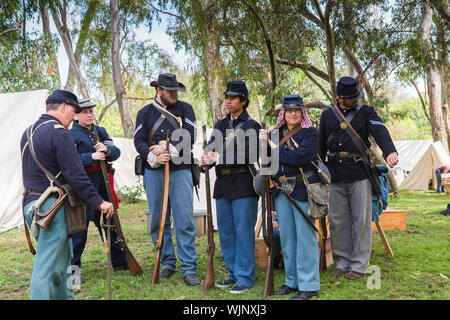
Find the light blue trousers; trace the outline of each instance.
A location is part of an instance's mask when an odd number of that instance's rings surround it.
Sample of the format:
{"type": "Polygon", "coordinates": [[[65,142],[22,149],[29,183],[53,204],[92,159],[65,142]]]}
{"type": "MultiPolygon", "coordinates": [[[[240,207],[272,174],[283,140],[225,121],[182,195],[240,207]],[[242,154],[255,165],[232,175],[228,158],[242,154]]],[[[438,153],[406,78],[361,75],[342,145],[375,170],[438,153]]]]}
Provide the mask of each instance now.
{"type": "MultiPolygon", "coordinates": [[[[72,240],[68,236],[64,208],[63,204],[55,215],[47,231],[39,226],[39,232],[37,238],[37,247],[34,266],[30,287],[30,300],[73,300],[74,296],[71,284],[71,270],[70,266],[73,253],[72,244],[72,240]]],[[[30,210],[31,205],[37,201],[32,201],[25,206],[24,211],[27,225],[31,226],[34,210],[30,210]]],[[[41,213],[45,211],[57,200],[54,198],[48,198],[40,208],[41,213]]]]}
{"type": "MultiPolygon", "coordinates": [[[[193,214],[193,188],[192,175],[189,169],[170,171],[169,180],[169,204],[165,224],[163,236],[163,243],[161,255],[161,269],[177,270],[175,253],[171,230],[170,217],[172,212],[175,227],[178,257],[181,261],[180,266],[183,272],[183,277],[189,274],[195,274],[198,267],[197,262],[197,255],[195,245],[195,239],[196,231],[193,214]]],[[[151,218],[150,227],[150,235],[155,246],[156,245],[160,226],[161,202],[163,190],[164,174],[164,169],[152,170],[146,169],[143,182],[146,193],[149,210],[151,218]]]]}
{"type": "Polygon", "coordinates": [[[221,248],[225,262],[229,272],[229,278],[235,280],[237,284],[240,284],[247,287],[252,287],[255,280],[255,270],[256,266],[255,257],[255,226],[257,217],[258,201],[258,197],[245,197],[232,200],[221,198],[216,200],[217,223],[221,248]]]}
{"type": "MultiPolygon", "coordinates": [[[[299,291],[319,291],[320,287],[319,262],[319,251],[317,235],[314,230],[286,196],[280,192],[274,199],[280,230],[280,238],[286,275],[285,278],[285,285],[294,288],[298,288],[299,291]]],[[[308,213],[308,203],[295,200],[307,215],[308,213]]],[[[314,223],[313,219],[310,220],[314,223]]]]}

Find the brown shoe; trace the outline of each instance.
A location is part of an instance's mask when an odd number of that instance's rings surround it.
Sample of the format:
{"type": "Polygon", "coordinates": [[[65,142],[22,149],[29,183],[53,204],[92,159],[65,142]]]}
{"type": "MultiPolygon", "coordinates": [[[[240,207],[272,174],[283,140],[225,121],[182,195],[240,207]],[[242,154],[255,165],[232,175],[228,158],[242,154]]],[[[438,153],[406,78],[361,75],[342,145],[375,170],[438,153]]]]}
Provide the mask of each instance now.
{"type": "Polygon", "coordinates": [[[350,271],[345,275],[346,279],[352,280],[356,280],[361,278],[364,277],[365,274],[364,273],[360,273],[355,271],[350,271]]]}
{"type": "Polygon", "coordinates": [[[344,275],[346,273],[342,270],[340,269],[336,269],[331,272],[330,273],[331,275],[336,277],[337,278],[338,278],[344,275]]]}

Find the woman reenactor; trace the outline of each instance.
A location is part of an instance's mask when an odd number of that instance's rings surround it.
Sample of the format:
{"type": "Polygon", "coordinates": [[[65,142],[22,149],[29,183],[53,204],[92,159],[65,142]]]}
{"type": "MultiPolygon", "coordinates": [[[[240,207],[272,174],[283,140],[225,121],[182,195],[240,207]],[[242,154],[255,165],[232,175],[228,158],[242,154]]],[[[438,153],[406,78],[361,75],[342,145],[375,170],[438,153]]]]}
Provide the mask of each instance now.
{"type": "MultiPolygon", "coordinates": [[[[259,138],[268,142],[272,153],[279,153],[279,167],[278,172],[273,178],[275,184],[289,192],[291,196],[304,212],[308,213],[308,200],[307,191],[299,168],[301,167],[309,182],[313,183],[319,181],[313,161],[317,160],[319,130],[311,126],[311,122],[300,95],[288,95],[283,97],[283,102],[275,129],[279,131],[279,141],[283,143],[278,146],[269,139],[275,135],[273,130],[268,139],[266,130],[261,130],[259,138]],[[283,137],[293,134],[285,143],[283,137]]],[[[272,195],[277,213],[280,230],[281,244],[286,275],[284,285],[274,293],[278,295],[284,295],[298,290],[298,294],[290,299],[297,300],[306,300],[318,295],[320,286],[319,273],[319,254],[318,241],[315,231],[285,195],[276,188],[272,188],[272,195]]],[[[314,222],[312,218],[307,218],[314,222]]]]}

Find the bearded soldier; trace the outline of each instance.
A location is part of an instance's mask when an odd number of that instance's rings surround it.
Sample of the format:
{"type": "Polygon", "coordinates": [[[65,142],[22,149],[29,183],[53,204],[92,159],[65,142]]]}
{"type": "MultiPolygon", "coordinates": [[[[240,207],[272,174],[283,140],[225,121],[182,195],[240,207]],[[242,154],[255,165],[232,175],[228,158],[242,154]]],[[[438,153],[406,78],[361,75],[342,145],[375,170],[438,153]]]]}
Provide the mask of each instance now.
{"type": "MultiPolygon", "coordinates": [[[[358,99],[362,98],[364,93],[358,89],[356,79],[349,77],[342,77],[337,84],[336,93],[338,97],[337,109],[329,108],[322,113],[320,122],[319,153],[322,159],[328,158],[327,165],[331,174],[329,216],[330,222],[331,244],[333,258],[336,268],[332,273],[336,278],[345,275],[346,279],[354,280],[363,277],[367,269],[371,251],[372,219],[372,187],[364,167],[361,150],[345,130],[349,127],[345,121],[340,122],[336,115],[339,111],[364,142],[365,146],[370,147],[369,135],[373,136],[380,147],[388,165],[393,168],[398,162],[398,157],[396,149],[387,129],[373,107],[358,103],[358,99]]],[[[355,141],[359,144],[358,138],[354,135],[355,141]]]]}

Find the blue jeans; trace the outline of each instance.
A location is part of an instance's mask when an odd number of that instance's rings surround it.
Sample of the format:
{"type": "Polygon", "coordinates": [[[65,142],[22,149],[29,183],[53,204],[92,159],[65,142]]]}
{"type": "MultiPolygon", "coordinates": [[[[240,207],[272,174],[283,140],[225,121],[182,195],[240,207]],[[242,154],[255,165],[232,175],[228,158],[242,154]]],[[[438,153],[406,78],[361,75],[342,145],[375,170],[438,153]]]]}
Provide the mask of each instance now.
{"type": "Polygon", "coordinates": [[[435,169],[436,180],[437,182],[437,187],[436,191],[439,193],[442,193],[446,191],[442,185],[441,175],[441,171],[439,167],[435,169]]]}
{"type": "MultiPolygon", "coordinates": [[[[163,236],[163,243],[161,255],[161,263],[162,269],[177,270],[175,253],[170,224],[170,216],[172,213],[175,226],[177,249],[178,256],[181,261],[180,266],[183,272],[183,277],[189,274],[195,274],[198,267],[197,262],[197,255],[195,245],[195,239],[196,231],[193,214],[193,188],[192,175],[189,169],[170,171],[169,180],[169,204],[167,212],[163,236]]],[[[164,177],[164,171],[162,168],[154,170],[145,170],[143,182],[146,193],[151,220],[150,225],[150,235],[154,244],[157,243],[160,224],[161,205],[164,177]]]]}
{"type": "MultiPolygon", "coordinates": [[[[285,279],[285,285],[294,288],[298,288],[299,291],[318,291],[320,288],[319,263],[319,253],[318,240],[314,229],[309,225],[305,219],[284,194],[280,193],[274,199],[280,230],[281,245],[282,249],[285,269],[286,274],[285,279]]],[[[295,200],[305,213],[308,214],[308,202],[302,202],[295,200]]]]}
{"type": "MultiPolygon", "coordinates": [[[[74,300],[74,296],[71,284],[71,269],[70,269],[72,254],[72,242],[67,233],[67,227],[64,209],[64,205],[62,205],[55,215],[47,230],[38,226],[39,230],[37,238],[37,248],[32,276],[30,286],[30,300],[74,300]]],[[[37,201],[32,201],[25,206],[24,211],[27,225],[31,227],[34,210],[30,210],[31,205],[37,201]]],[[[48,198],[39,209],[43,212],[47,210],[56,200],[55,198],[48,198]]],[[[36,221],[40,220],[37,216],[36,221]]]]}
{"type": "Polygon", "coordinates": [[[238,284],[248,287],[252,287],[255,279],[255,270],[256,266],[255,257],[255,226],[257,217],[258,201],[258,197],[245,197],[237,199],[229,200],[225,198],[216,199],[217,222],[220,242],[222,253],[229,272],[228,276],[238,284]]]}

